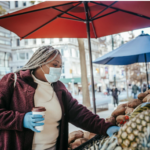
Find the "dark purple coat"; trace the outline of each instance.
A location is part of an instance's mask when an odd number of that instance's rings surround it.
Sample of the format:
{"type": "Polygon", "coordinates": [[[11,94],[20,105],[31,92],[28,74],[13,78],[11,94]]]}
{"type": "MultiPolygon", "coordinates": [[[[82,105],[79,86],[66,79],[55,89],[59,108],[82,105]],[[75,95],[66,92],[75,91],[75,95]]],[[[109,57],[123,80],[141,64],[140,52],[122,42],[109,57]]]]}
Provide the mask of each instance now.
{"type": "MultiPolygon", "coordinates": [[[[30,112],[34,105],[34,95],[37,84],[33,80],[29,69],[26,71],[21,71],[17,75],[17,83],[14,89],[14,74],[12,73],[5,75],[0,82],[0,150],[32,150],[32,144],[34,132],[31,130],[23,127],[23,120],[25,113],[30,112]]],[[[64,84],[59,81],[53,84],[54,90],[56,93],[60,103],[62,111],[62,118],[60,122],[60,131],[59,136],[57,142],[57,150],[67,150],[68,140],[68,121],[76,126],[88,131],[98,134],[106,135],[106,130],[113,124],[107,123],[106,124],[104,119],[100,119],[98,115],[95,115],[84,106],[78,104],[77,100],[75,100],[67,90],[64,85],[64,84]]]]}

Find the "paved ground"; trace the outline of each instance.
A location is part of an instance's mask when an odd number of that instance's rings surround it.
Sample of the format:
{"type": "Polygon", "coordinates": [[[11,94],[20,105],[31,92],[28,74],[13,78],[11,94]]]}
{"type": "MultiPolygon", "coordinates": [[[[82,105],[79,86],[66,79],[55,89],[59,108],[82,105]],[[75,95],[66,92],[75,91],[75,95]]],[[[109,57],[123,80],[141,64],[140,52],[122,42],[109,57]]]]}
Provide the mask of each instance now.
{"type": "MultiPolygon", "coordinates": [[[[106,118],[110,116],[113,111],[116,107],[114,109],[114,106],[112,102],[112,97],[110,96],[106,96],[102,94],[98,93],[96,93],[96,105],[97,107],[102,104],[107,102],[108,104],[108,110],[106,111],[104,111],[97,113],[100,117],[101,118],[106,118]]],[[[69,133],[76,130],[83,130],[79,128],[78,128],[75,126],[71,124],[69,124],[69,133]]],[[[119,96],[119,100],[124,99],[127,97],[127,93],[126,92],[122,92],[119,96]]],[[[80,103],[82,104],[82,95],[77,96],[75,97],[79,102],[80,103]]],[[[125,102],[119,102],[119,104],[123,103],[125,102]]],[[[128,93],[130,93],[129,96],[131,96],[131,92],[128,93]]]]}
{"type": "MultiPolygon", "coordinates": [[[[102,104],[106,103],[110,104],[108,103],[112,103],[112,96],[111,95],[109,96],[105,95],[101,93],[96,92],[95,96],[96,94],[96,106],[98,106],[102,104]]],[[[127,93],[125,90],[123,93],[122,91],[120,95],[119,96],[119,100],[125,99],[127,97],[127,93]]],[[[75,95],[74,98],[76,98],[78,100],[81,105],[82,103],[82,95],[75,95]]],[[[92,94],[90,93],[91,107],[93,107],[92,96],[92,94]]],[[[131,91],[129,91],[129,96],[131,96],[131,91]]]]}

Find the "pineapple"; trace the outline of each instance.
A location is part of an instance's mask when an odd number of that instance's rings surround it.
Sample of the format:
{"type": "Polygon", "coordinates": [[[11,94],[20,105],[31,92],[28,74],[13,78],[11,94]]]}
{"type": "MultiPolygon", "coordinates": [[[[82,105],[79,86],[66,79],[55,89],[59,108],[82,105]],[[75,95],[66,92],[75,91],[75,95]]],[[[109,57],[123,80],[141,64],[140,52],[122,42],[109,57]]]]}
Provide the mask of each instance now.
{"type": "Polygon", "coordinates": [[[150,124],[148,124],[147,129],[147,130],[144,134],[143,136],[139,134],[139,138],[140,140],[138,150],[150,150],[150,124]]]}
{"type": "Polygon", "coordinates": [[[140,113],[133,118],[122,127],[119,131],[117,136],[118,140],[118,142],[123,148],[127,148],[133,150],[137,150],[137,148],[141,145],[140,142],[140,137],[143,137],[145,132],[147,132],[147,127],[150,122],[150,110],[145,110],[147,111],[144,111],[140,113]]]}
{"type": "Polygon", "coordinates": [[[145,102],[147,103],[143,103],[136,107],[130,116],[130,119],[134,118],[136,115],[144,111],[149,110],[150,110],[150,102],[145,102]]]}

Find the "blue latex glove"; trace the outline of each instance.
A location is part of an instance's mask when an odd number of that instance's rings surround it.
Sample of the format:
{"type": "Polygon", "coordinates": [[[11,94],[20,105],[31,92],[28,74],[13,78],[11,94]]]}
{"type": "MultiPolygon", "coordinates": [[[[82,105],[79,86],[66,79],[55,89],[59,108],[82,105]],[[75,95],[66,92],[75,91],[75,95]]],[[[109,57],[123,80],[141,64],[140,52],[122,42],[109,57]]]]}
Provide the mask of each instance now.
{"type": "Polygon", "coordinates": [[[33,127],[36,126],[41,126],[45,124],[43,122],[39,123],[35,123],[37,122],[45,120],[44,119],[42,115],[37,115],[39,114],[34,115],[36,114],[32,115],[32,112],[29,112],[25,114],[23,121],[23,127],[26,128],[30,129],[35,132],[41,132],[37,130],[33,127]]]}
{"type": "Polygon", "coordinates": [[[109,137],[113,136],[114,133],[119,131],[120,127],[116,126],[112,126],[108,128],[106,132],[107,133],[109,137]]]}

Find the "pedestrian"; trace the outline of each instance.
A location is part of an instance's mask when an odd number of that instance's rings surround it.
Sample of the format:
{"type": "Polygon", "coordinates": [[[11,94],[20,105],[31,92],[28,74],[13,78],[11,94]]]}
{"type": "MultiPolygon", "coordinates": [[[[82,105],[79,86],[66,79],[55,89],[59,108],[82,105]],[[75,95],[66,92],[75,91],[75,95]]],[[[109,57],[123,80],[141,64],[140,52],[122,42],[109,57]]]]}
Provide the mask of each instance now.
{"type": "Polygon", "coordinates": [[[138,89],[138,91],[141,92],[141,86],[139,84],[138,89]]]}
{"type": "Polygon", "coordinates": [[[110,94],[109,91],[110,93],[110,88],[108,86],[107,88],[107,96],[111,95],[110,94]]]}
{"type": "Polygon", "coordinates": [[[147,89],[147,87],[145,83],[143,86],[143,94],[147,89]]]}
{"type": "Polygon", "coordinates": [[[119,91],[114,85],[111,91],[112,91],[112,94],[114,106],[114,108],[116,104],[118,107],[118,93],[119,91]]]}
{"type": "Polygon", "coordinates": [[[80,89],[78,89],[78,95],[80,95],[80,89]]]}
{"type": "Polygon", "coordinates": [[[110,123],[105,123],[105,120],[94,114],[82,105],[78,104],[78,101],[72,97],[62,82],[59,81],[60,75],[61,75],[62,59],[60,52],[56,49],[50,46],[43,46],[36,51],[31,58],[24,67],[14,73],[10,73],[6,75],[1,79],[0,84],[0,150],[63,150],[67,150],[68,144],[68,124],[69,122],[87,131],[101,135],[107,135],[112,136],[114,132],[118,131],[119,127],[114,125],[110,123]],[[31,111],[33,107],[37,107],[40,106],[46,108],[45,118],[41,115],[33,115],[31,111]],[[43,124],[38,121],[45,121],[44,130],[40,132],[34,126],[43,126],[43,124]]]}
{"type": "Polygon", "coordinates": [[[134,100],[135,99],[137,98],[137,92],[139,89],[137,85],[135,83],[132,87],[132,92],[134,96],[134,100]]]}

